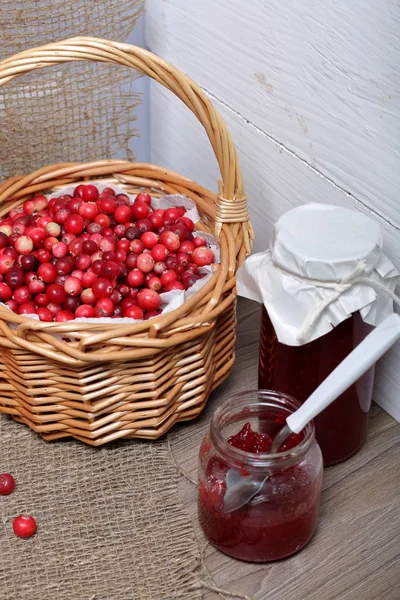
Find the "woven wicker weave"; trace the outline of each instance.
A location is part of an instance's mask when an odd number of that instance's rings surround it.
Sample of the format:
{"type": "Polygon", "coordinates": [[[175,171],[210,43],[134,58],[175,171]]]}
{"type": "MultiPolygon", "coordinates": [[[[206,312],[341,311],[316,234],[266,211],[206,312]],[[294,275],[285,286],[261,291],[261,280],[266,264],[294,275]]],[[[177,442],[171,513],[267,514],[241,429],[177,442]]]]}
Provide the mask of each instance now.
{"type": "Polygon", "coordinates": [[[145,189],[153,194],[183,193],[196,202],[201,218],[196,228],[218,234],[221,247],[221,263],[210,280],[187,302],[177,310],[146,322],[130,325],[38,322],[0,307],[0,343],[1,347],[0,410],[25,423],[48,440],[71,436],[92,445],[100,445],[118,438],[159,438],[176,422],[195,418],[204,406],[211,391],[228,376],[234,361],[235,323],[235,271],[250,249],[253,234],[248,215],[241,174],[235,150],[226,127],[207,97],[193,81],[160,58],[145,50],[130,45],[89,38],[75,38],[26,51],[0,62],[0,86],[18,76],[39,68],[77,60],[109,62],[132,67],[154,79],[172,91],[191,109],[205,129],[218,161],[222,178],[217,195],[179,174],[153,165],[107,160],[84,164],[70,163],[47,166],[29,175],[12,177],[0,186],[0,217],[38,192],[47,192],[57,186],[95,179],[126,185],[129,190],[145,189]]]}

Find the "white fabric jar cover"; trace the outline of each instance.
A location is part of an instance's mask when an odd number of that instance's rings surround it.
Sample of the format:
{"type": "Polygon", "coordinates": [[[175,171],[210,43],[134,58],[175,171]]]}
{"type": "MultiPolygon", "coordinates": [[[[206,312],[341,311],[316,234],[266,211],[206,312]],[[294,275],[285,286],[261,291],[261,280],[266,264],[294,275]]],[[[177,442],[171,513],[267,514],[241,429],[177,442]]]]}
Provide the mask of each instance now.
{"type": "Polygon", "coordinates": [[[393,300],[399,302],[394,293],[399,275],[389,259],[383,254],[381,232],[378,224],[361,213],[336,206],[310,203],[287,212],[275,224],[270,250],[250,256],[240,268],[237,275],[237,290],[240,295],[264,304],[280,342],[292,346],[299,346],[316,339],[327,333],[358,310],[367,324],[377,325],[393,311],[393,300]]]}

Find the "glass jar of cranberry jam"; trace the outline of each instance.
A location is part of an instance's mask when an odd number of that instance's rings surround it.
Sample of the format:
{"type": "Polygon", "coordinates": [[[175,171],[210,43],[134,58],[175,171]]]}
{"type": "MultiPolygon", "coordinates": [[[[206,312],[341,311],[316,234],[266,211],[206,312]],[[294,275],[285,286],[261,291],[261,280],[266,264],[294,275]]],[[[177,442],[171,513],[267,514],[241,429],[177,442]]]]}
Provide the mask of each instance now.
{"type": "Polygon", "coordinates": [[[262,390],[239,393],[230,397],[214,413],[209,432],[205,437],[200,450],[199,465],[198,510],[200,524],[208,540],[221,551],[238,559],[254,562],[270,562],[292,555],[308,543],[316,529],[319,512],[323,465],[321,451],[315,439],[314,426],[311,422],[300,434],[294,434],[286,441],[277,454],[269,454],[272,440],[284,424],[287,417],[299,407],[299,403],[288,395],[262,390]],[[259,483],[255,494],[243,505],[232,510],[224,501],[233,474],[234,480],[250,478],[259,483]]]}
{"type": "MultiPolygon", "coordinates": [[[[259,375],[258,385],[262,389],[278,390],[293,396],[301,402],[305,402],[310,395],[364,338],[372,330],[371,326],[365,323],[358,312],[341,323],[330,332],[319,338],[302,346],[289,346],[279,342],[265,307],[262,307],[260,344],[259,375]]],[[[315,419],[316,437],[321,448],[325,466],[334,465],[347,459],[357,452],[366,439],[369,409],[371,405],[374,379],[374,367],[371,368],[315,419]]]]}

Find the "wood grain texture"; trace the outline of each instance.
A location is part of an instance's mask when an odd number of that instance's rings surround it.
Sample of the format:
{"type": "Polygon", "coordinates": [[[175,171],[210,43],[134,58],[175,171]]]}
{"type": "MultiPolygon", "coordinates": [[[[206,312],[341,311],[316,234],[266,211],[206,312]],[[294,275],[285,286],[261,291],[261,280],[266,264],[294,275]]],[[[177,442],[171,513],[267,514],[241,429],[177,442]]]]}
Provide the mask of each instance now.
{"type": "Polygon", "coordinates": [[[398,192],[400,181],[400,6],[397,0],[353,0],[328,0],[324,2],[287,0],[283,3],[279,0],[205,0],[198,2],[183,0],[147,0],[147,42],[150,48],[189,74],[207,91],[302,162],[303,166],[326,178],[355,200],[400,229],[400,214],[398,208],[398,192]]]}
{"type": "MultiPolygon", "coordinates": [[[[206,548],[206,565],[211,572],[217,586],[247,595],[257,600],[398,600],[400,581],[400,513],[398,495],[400,476],[400,426],[374,404],[371,413],[367,442],[359,453],[347,462],[325,470],[320,520],[317,532],[307,547],[291,558],[275,563],[260,565],[237,561],[226,556],[210,546],[206,548]]],[[[238,313],[239,317],[236,365],[232,375],[212,396],[204,413],[193,424],[180,424],[172,438],[173,453],[181,468],[193,478],[197,477],[197,455],[202,438],[208,428],[211,416],[216,407],[231,393],[257,387],[259,310],[256,304],[239,299],[238,313]]],[[[180,494],[194,522],[200,545],[205,541],[197,520],[196,487],[183,478],[180,485],[180,494]]],[[[218,597],[213,591],[204,593],[204,600],[213,600],[218,597]]]]}

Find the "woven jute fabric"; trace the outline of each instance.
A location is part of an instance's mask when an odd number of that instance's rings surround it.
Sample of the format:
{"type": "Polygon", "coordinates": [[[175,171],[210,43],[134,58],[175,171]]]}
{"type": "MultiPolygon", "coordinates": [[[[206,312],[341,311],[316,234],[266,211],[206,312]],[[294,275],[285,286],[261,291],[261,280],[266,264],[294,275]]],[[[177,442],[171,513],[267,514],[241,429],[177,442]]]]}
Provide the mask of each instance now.
{"type": "Polygon", "coordinates": [[[177,471],[171,460],[166,441],[151,442],[125,441],[95,449],[75,441],[46,442],[28,428],[22,427],[5,416],[0,416],[0,472],[12,472],[18,484],[12,494],[0,497],[0,599],[5,600],[150,600],[173,599],[196,600],[202,597],[196,574],[199,558],[199,550],[190,520],[180,501],[177,488],[177,471]],[[30,514],[37,519],[38,531],[34,537],[25,540],[17,538],[12,531],[12,519],[20,513],[30,514]]]}
{"type": "MultiPolygon", "coordinates": [[[[38,73],[28,74],[0,89],[0,178],[5,179],[16,174],[27,173],[48,164],[69,161],[84,161],[116,156],[134,158],[130,149],[130,141],[137,132],[135,128],[135,108],[140,102],[140,96],[135,91],[136,72],[128,67],[102,64],[75,63],[42,70],[38,73]]],[[[49,43],[73,36],[88,35],[127,42],[128,34],[134,29],[142,7],[142,0],[0,0],[0,60],[29,48],[49,43]]]]}

